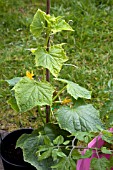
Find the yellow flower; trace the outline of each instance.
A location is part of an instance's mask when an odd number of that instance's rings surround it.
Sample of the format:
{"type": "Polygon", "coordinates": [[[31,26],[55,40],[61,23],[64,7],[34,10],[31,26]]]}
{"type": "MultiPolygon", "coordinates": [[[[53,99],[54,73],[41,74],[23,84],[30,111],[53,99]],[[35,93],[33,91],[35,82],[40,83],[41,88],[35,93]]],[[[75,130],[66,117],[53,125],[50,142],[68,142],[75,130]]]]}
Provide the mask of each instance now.
{"type": "Polygon", "coordinates": [[[62,104],[67,104],[71,102],[71,99],[67,98],[65,98],[62,102],[62,104]]]}
{"type": "Polygon", "coordinates": [[[33,70],[31,73],[28,71],[26,71],[26,76],[31,79],[33,79],[34,73],[33,75],[33,70]]]}

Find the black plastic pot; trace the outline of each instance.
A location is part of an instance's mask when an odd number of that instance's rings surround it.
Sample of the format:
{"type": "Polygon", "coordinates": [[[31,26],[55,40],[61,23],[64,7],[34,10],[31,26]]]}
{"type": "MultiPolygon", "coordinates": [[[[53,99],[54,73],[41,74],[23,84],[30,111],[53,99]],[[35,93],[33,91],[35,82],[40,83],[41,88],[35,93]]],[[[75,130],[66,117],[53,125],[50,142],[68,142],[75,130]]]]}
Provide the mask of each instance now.
{"type": "Polygon", "coordinates": [[[16,130],[10,133],[4,137],[1,141],[1,158],[3,163],[4,169],[5,170],[36,170],[36,168],[35,168],[28,163],[23,160],[23,154],[21,149],[19,148],[15,149],[17,139],[23,134],[25,133],[30,134],[32,131],[32,129],[18,129],[20,130],[16,130]]]}

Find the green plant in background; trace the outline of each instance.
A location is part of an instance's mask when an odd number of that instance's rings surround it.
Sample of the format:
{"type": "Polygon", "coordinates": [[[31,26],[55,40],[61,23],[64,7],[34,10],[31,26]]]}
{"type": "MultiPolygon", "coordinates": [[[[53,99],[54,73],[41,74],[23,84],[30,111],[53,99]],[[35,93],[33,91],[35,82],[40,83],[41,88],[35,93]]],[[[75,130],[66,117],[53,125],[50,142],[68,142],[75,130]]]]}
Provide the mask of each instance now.
{"type": "MultiPolygon", "coordinates": [[[[68,23],[60,16],[57,17],[49,15],[49,11],[46,13],[39,9],[38,9],[36,13],[30,26],[30,30],[33,35],[39,42],[36,48],[32,48],[31,51],[35,57],[35,61],[36,67],[42,71],[42,74],[40,74],[34,75],[33,71],[29,72],[28,70],[25,77],[16,77],[10,80],[7,80],[10,86],[13,86],[12,90],[12,96],[8,102],[11,106],[21,114],[32,109],[36,107],[41,118],[42,122],[42,126],[40,129],[34,130],[32,134],[30,135],[25,134],[21,136],[17,143],[17,147],[21,147],[23,150],[24,160],[32,164],[38,170],[47,170],[51,169],[64,170],[72,170],[76,168],[76,161],[81,158],[91,157],[92,150],[88,150],[84,156],[82,156],[77,149],[82,147],[77,146],[78,141],[83,141],[87,143],[97,134],[99,127],[103,126],[101,121],[99,118],[99,112],[91,104],[87,104],[86,100],[91,98],[91,91],[89,91],[75,82],[58,77],[63,65],[68,59],[68,58],[64,49],[65,43],[61,42],[61,44],[54,44],[54,36],[58,33],[64,31],[74,31],[68,23]],[[57,82],[61,82],[64,86],[61,90],[57,83],[57,82]]],[[[101,129],[102,133],[103,131],[102,127],[101,129]]],[[[93,168],[94,163],[92,163],[93,168]]],[[[112,137],[110,141],[111,143],[112,137]]]]}
{"type": "MultiPolygon", "coordinates": [[[[71,32],[62,31],[54,35],[54,43],[60,43],[61,41],[67,43],[63,47],[70,59],[65,63],[64,63],[61,71],[59,77],[70,80],[76,82],[80,85],[92,91],[92,97],[89,102],[93,104],[99,110],[106,99],[108,95],[104,94],[104,90],[109,79],[112,79],[112,73],[111,71],[113,67],[112,56],[113,52],[112,47],[112,34],[113,22],[112,18],[113,14],[113,7],[112,0],[102,1],[87,0],[88,1],[80,0],[79,2],[75,0],[70,1],[56,0],[51,2],[51,14],[54,14],[56,16],[60,14],[72,27],[75,30],[71,32]],[[67,65],[70,63],[77,66],[75,67],[77,68],[69,66],[67,70],[67,65]]],[[[1,16],[0,14],[1,22],[1,30],[0,35],[1,39],[0,50],[0,69],[1,74],[0,79],[0,100],[1,108],[0,110],[1,128],[9,131],[14,129],[20,127],[17,120],[20,116],[7,105],[6,101],[10,93],[9,88],[5,88],[8,86],[4,80],[9,79],[16,76],[24,76],[27,69],[28,70],[33,70],[35,75],[41,71],[37,68],[37,71],[34,62],[32,59],[32,55],[28,49],[32,47],[36,47],[36,44],[38,40],[33,37],[29,30],[29,26],[31,23],[34,14],[38,7],[45,11],[45,1],[36,1],[20,0],[19,2],[15,2],[15,0],[0,0],[1,16]]],[[[29,126],[35,127],[35,122],[32,126],[32,122],[36,117],[34,116],[34,112],[29,111],[24,114],[25,119],[22,124],[23,127],[29,126]]],[[[39,42],[43,42],[43,38],[39,42]]]]}
{"type": "Polygon", "coordinates": [[[101,109],[101,116],[102,120],[103,120],[107,123],[105,124],[109,126],[107,127],[112,126],[113,126],[113,81],[111,78],[108,82],[107,87],[104,91],[105,95],[106,93],[108,97],[104,103],[103,107],[101,109]]]}

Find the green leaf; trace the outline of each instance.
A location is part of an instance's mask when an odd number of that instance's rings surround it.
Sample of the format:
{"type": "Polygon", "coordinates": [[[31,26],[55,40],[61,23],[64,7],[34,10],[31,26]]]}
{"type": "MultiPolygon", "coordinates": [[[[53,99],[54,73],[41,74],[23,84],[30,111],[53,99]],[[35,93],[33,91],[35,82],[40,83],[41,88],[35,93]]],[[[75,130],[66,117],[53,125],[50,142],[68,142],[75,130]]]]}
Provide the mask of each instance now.
{"type": "Polygon", "coordinates": [[[58,145],[63,144],[64,140],[63,136],[59,135],[61,136],[59,136],[54,140],[53,141],[54,144],[58,145]]]}
{"type": "Polygon", "coordinates": [[[76,168],[76,163],[70,156],[68,157],[66,156],[60,159],[59,160],[57,164],[51,167],[54,169],[54,168],[58,170],[75,170],[76,168]]]}
{"type": "Polygon", "coordinates": [[[17,112],[19,112],[19,110],[15,97],[11,97],[8,101],[8,104],[10,104],[12,109],[13,109],[17,112]]]}
{"type": "Polygon", "coordinates": [[[76,164],[75,160],[72,160],[74,159],[70,156],[69,155],[69,159],[70,169],[68,170],[75,170],[76,168],[76,164]]]}
{"type": "Polygon", "coordinates": [[[75,107],[87,104],[83,98],[78,98],[76,101],[76,99],[72,97],[72,98],[73,105],[77,106],[75,107]]]}
{"type": "Polygon", "coordinates": [[[108,154],[112,154],[112,152],[105,147],[102,147],[101,149],[102,153],[108,154]]]}
{"type": "Polygon", "coordinates": [[[68,31],[73,31],[72,27],[64,20],[63,20],[61,16],[56,17],[49,15],[48,15],[44,12],[39,9],[38,9],[35,15],[34,16],[33,20],[30,26],[30,30],[32,34],[36,37],[39,37],[42,32],[43,32],[44,28],[46,29],[45,32],[46,32],[47,28],[51,34],[55,34],[55,33],[63,31],[63,30],[68,31]],[[47,21],[47,25],[46,23],[47,21]]]}
{"type": "Polygon", "coordinates": [[[81,157],[81,153],[76,149],[73,150],[71,155],[74,160],[79,160],[81,157]]]}
{"type": "Polygon", "coordinates": [[[57,160],[57,155],[58,149],[53,149],[52,151],[52,155],[53,161],[57,160]]]}
{"type": "Polygon", "coordinates": [[[32,80],[26,77],[23,78],[14,86],[15,96],[17,103],[18,106],[21,112],[25,112],[25,111],[29,110],[38,105],[40,106],[45,105],[51,105],[52,103],[52,97],[54,89],[53,88],[48,82],[38,82],[32,79],[32,80]]]}
{"type": "Polygon", "coordinates": [[[50,47],[49,52],[45,50],[47,49],[45,49],[40,47],[35,51],[32,53],[36,56],[35,57],[36,66],[43,66],[45,68],[49,69],[53,76],[57,77],[62,67],[63,63],[67,61],[68,59],[61,44],[57,45],[55,45],[50,47]]]}
{"type": "Polygon", "coordinates": [[[111,155],[109,161],[109,168],[113,168],[113,155],[111,155]]]}
{"type": "Polygon", "coordinates": [[[67,91],[70,95],[76,99],[78,99],[78,97],[82,98],[91,99],[91,92],[82,87],[77,84],[72,82],[68,82],[67,87],[67,91]]]}
{"type": "Polygon", "coordinates": [[[48,123],[49,124],[45,124],[44,129],[44,134],[48,136],[51,140],[52,141],[56,138],[58,137],[56,136],[62,135],[66,141],[67,137],[71,134],[70,133],[60,128],[58,124],[48,123]]]}
{"type": "Polygon", "coordinates": [[[66,157],[66,156],[63,152],[57,151],[57,156],[62,157],[66,157]]]}
{"type": "Polygon", "coordinates": [[[80,157],[82,158],[87,158],[91,157],[92,153],[92,149],[87,149],[89,150],[86,150],[85,154],[80,157]]]}
{"type": "Polygon", "coordinates": [[[41,145],[43,146],[39,146],[38,151],[35,153],[38,155],[41,153],[39,152],[43,152],[48,150],[48,146],[46,145],[41,145]]]}
{"type": "Polygon", "coordinates": [[[80,132],[78,131],[72,134],[72,135],[76,136],[77,139],[81,141],[84,141],[86,143],[90,142],[91,140],[95,135],[89,132],[80,132]],[[88,139],[89,140],[86,140],[86,136],[88,139]]]}
{"type": "Polygon", "coordinates": [[[34,16],[33,20],[30,26],[30,30],[32,34],[36,37],[39,37],[45,27],[45,18],[44,17],[45,13],[39,9],[38,9],[35,15],[34,16]]]}
{"type": "Polygon", "coordinates": [[[98,160],[98,158],[94,158],[91,160],[91,164],[90,167],[94,170],[106,170],[108,168],[109,164],[109,160],[107,160],[104,156],[103,158],[99,158],[98,160]]]}
{"type": "Polygon", "coordinates": [[[15,78],[8,80],[5,81],[11,86],[15,86],[22,78],[23,77],[15,77],[15,78]]]}
{"type": "Polygon", "coordinates": [[[51,146],[52,143],[51,142],[50,138],[48,136],[44,136],[44,141],[45,145],[51,146]]]}
{"type": "Polygon", "coordinates": [[[62,152],[58,150],[60,149],[53,149],[52,152],[52,157],[54,161],[57,160],[57,162],[60,156],[62,158],[65,157],[67,156],[62,152]]]}
{"type": "Polygon", "coordinates": [[[60,159],[60,161],[55,165],[50,167],[52,168],[55,169],[53,168],[58,168],[58,170],[62,170],[65,169],[67,161],[67,157],[64,157],[60,159]]]}
{"type": "Polygon", "coordinates": [[[48,150],[44,152],[39,156],[38,157],[39,162],[40,161],[46,159],[50,157],[52,153],[52,148],[48,148],[48,150]]]}
{"type": "Polygon", "coordinates": [[[73,150],[72,154],[72,158],[76,160],[81,159],[87,158],[91,157],[92,153],[92,149],[90,149],[86,150],[85,154],[84,155],[80,155],[82,154],[76,149],[74,150],[73,150]]]}
{"type": "Polygon", "coordinates": [[[68,140],[64,142],[63,141],[63,145],[67,145],[71,142],[68,140]]]}
{"type": "Polygon", "coordinates": [[[38,161],[38,158],[36,153],[38,149],[43,143],[43,136],[39,135],[39,136],[33,134],[25,135],[27,134],[23,135],[18,139],[18,141],[17,146],[22,148],[23,152],[23,154],[24,160],[32,165],[38,170],[51,170],[51,168],[50,168],[53,164],[53,162],[51,158],[46,159],[41,161],[38,161]]]}
{"type": "Polygon", "coordinates": [[[66,22],[66,21],[61,18],[58,18],[57,16],[56,21],[54,25],[52,25],[52,31],[55,35],[56,32],[59,32],[63,30],[70,31],[74,31],[71,26],[67,23],[66,22]]]}
{"type": "Polygon", "coordinates": [[[102,139],[108,143],[111,143],[112,145],[113,141],[113,133],[109,131],[105,130],[103,130],[102,133],[102,139]]]}
{"type": "Polygon", "coordinates": [[[16,148],[20,147],[22,149],[24,145],[25,140],[29,138],[31,135],[32,134],[24,134],[20,136],[16,143],[16,148]]]}
{"type": "Polygon", "coordinates": [[[56,78],[56,80],[66,83],[67,83],[67,91],[72,97],[76,99],[81,98],[91,99],[91,91],[89,91],[86,89],[73,82],[63,79],[56,78]]]}
{"type": "Polygon", "coordinates": [[[86,105],[80,106],[72,108],[71,108],[67,106],[64,106],[59,109],[55,114],[57,120],[61,128],[66,130],[70,132],[71,133],[73,133],[77,131],[98,131],[97,127],[96,126],[98,125],[102,125],[101,120],[100,122],[98,111],[90,104],[86,105]]]}
{"type": "Polygon", "coordinates": [[[61,16],[56,17],[48,15],[45,15],[45,18],[48,24],[50,29],[51,29],[52,34],[54,34],[58,32],[65,31],[74,31],[70,25],[63,19],[62,18],[61,16]]]}

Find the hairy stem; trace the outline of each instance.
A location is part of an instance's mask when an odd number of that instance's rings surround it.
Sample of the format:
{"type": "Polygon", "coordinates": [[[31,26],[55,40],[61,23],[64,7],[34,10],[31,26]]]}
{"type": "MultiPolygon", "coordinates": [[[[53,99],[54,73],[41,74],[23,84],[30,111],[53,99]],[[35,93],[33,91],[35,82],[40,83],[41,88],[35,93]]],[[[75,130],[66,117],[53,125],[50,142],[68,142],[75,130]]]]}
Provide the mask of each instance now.
{"type": "Polygon", "coordinates": [[[67,86],[67,85],[63,87],[57,94],[53,99],[53,103],[57,97],[62,93],[67,86]]]}

